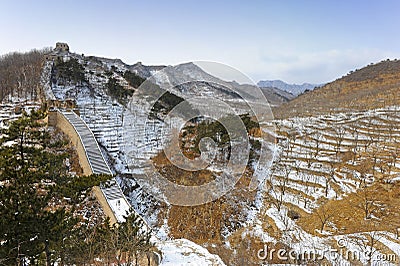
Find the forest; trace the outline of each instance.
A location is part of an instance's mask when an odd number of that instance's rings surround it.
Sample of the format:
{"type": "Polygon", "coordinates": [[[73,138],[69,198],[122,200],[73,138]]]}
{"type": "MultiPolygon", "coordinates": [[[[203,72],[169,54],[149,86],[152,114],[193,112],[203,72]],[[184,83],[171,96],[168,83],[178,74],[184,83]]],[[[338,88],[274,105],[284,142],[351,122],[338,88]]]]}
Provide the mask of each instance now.
{"type": "Polygon", "coordinates": [[[23,53],[15,52],[0,56],[0,102],[6,102],[10,101],[12,97],[34,100],[38,100],[41,94],[41,89],[40,82],[42,67],[44,62],[43,58],[45,54],[49,52],[49,48],[38,50],[32,50],[29,52],[23,53]]]}

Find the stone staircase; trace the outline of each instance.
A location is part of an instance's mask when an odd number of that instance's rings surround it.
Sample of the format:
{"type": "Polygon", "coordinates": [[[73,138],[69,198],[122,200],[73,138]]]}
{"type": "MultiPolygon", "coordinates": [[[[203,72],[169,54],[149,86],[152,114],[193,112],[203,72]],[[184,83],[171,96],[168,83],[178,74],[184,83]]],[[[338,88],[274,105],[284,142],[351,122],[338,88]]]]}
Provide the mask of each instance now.
{"type": "MultiPolygon", "coordinates": [[[[69,122],[72,125],[79,136],[82,144],[84,146],[85,152],[93,174],[104,174],[113,175],[103,156],[96,140],[92,132],[85,123],[78,115],[71,111],[59,111],[69,122]]],[[[117,220],[120,222],[124,221],[124,215],[130,212],[130,205],[114,177],[100,186],[101,191],[104,195],[117,220]]]]}
{"type": "Polygon", "coordinates": [[[106,174],[113,175],[110,169],[106,163],[102,155],[98,145],[91,131],[80,117],[73,112],[69,111],[63,111],[61,112],[74,127],[81,139],[81,141],[84,146],[87,157],[91,167],[94,174],[106,174]]]}

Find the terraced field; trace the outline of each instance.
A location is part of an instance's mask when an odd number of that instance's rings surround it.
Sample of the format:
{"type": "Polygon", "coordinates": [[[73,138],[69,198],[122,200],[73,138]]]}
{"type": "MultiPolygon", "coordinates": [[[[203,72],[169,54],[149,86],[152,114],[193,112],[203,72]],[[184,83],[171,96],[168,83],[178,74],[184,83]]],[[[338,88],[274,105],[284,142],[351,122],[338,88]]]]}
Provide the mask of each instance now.
{"type": "Polygon", "coordinates": [[[337,115],[322,116],[315,118],[295,118],[277,121],[277,135],[279,150],[279,156],[276,163],[271,171],[271,178],[267,185],[269,193],[275,200],[281,200],[281,194],[285,194],[282,201],[296,206],[307,212],[311,212],[321,198],[340,199],[366,185],[371,185],[375,182],[388,183],[399,176],[400,168],[399,158],[400,154],[400,113],[398,108],[387,108],[367,112],[351,113],[345,113],[337,115]]]}
{"type": "MultiPolygon", "coordinates": [[[[263,205],[256,220],[242,234],[241,239],[247,241],[250,251],[259,250],[264,243],[271,247],[283,248],[288,251],[294,250],[296,254],[304,254],[308,252],[314,252],[321,255],[319,262],[334,265],[351,265],[397,265],[400,258],[400,241],[399,237],[400,217],[400,107],[390,107],[363,112],[343,113],[306,118],[292,118],[275,121],[277,130],[277,155],[273,166],[267,176],[265,183],[263,205]],[[344,256],[334,258],[322,253],[328,248],[358,253],[360,256],[351,260],[344,256]],[[346,245],[338,246],[339,242],[346,245]]],[[[271,259],[265,259],[262,263],[299,263],[299,260],[280,260],[275,257],[271,259]]],[[[234,234],[229,239],[231,247],[238,247],[238,235],[234,234]]],[[[254,253],[248,259],[255,265],[260,262],[254,253]]],[[[305,260],[314,263],[319,260],[305,260]]]]}

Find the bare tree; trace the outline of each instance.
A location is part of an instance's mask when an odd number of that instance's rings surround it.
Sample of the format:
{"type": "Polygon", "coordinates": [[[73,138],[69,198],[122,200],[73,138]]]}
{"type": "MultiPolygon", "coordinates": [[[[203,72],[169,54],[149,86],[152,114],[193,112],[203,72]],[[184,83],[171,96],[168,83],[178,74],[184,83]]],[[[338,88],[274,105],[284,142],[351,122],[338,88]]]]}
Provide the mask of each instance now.
{"type": "Polygon", "coordinates": [[[292,122],[292,126],[289,132],[288,133],[289,147],[289,151],[291,155],[293,152],[293,150],[296,145],[296,141],[298,138],[299,133],[297,131],[293,123],[292,122]]]}
{"type": "Polygon", "coordinates": [[[293,162],[294,168],[295,170],[297,175],[300,175],[301,166],[301,162],[300,160],[296,160],[293,162]]]}
{"type": "Polygon", "coordinates": [[[282,190],[284,191],[285,186],[281,187],[277,184],[274,184],[272,180],[267,182],[268,189],[267,191],[267,195],[265,196],[266,200],[276,207],[278,211],[280,211],[284,202],[284,193],[283,195],[282,190]]]}
{"type": "Polygon", "coordinates": [[[335,143],[336,143],[335,148],[336,158],[341,149],[341,145],[344,139],[344,138],[346,131],[343,127],[340,126],[334,129],[335,135],[335,143]]]}
{"type": "Polygon", "coordinates": [[[40,80],[42,68],[44,61],[44,54],[50,51],[48,49],[41,50],[35,50],[25,53],[12,53],[4,55],[0,57],[0,101],[7,100],[11,95],[11,97],[15,96],[19,98],[37,100],[41,85],[40,80]]]}
{"type": "Polygon", "coordinates": [[[314,157],[317,158],[320,152],[321,148],[321,141],[323,136],[320,132],[316,131],[313,135],[314,147],[315,152],[314,153],[314,157]]]}
{"type": "Polygon", "coordinates": [[[330,162],[329,165],[330,166],[328,174],[325,177],[325,197],[328,197],[329,187],[330,189],[330,184],[332,181],[337,182],[335,178],[335,172],[336,164],[334,162],[330,162]]]}
{"type": "Polygon", "coordinates": [[[364,254],[366,258],[367,265],[372,265],[373,261],[374,261],[374,257],[380,250],[379,241],[383,236],[381,232],[377,231],[377,227],[374,223],[370,222],[364,225],[364,228],[370,231],[361,234],[355,235],[351,240],[364,254]]]}
{"type": "Polygon", "coordinates": [[[320,222],[320,232],[322,233],[324,230],[325,226],[334,216],[334,211],[330,209],[325,205],[327,204],[323,204],[317,209],[316,209],[314,213],[315,213],[317,217],[320,222]]]}
{"type": "Polygon", "coordinates": [[[375,132],[375,126],[373,122],[374,118],[375,117],[369,116],[367,119],[367,129],[368,135],[367,133],[367,138],[368,139],[364,140],[364,151],[366,152],[370,145],[375,142],[374,134],[375,132]]]}
{"type": "Polygon", "coordinates": [[[358,186],[361,187],[366,187],[368,182],[367,179],[368,173],[369,173],[372,166],[372,162],[370,158],[367,158],[363,160],[357,165],[357,169],[355,169],[359,172],[359,176],[357,176],[359,180],[357,181],[359,182],[358,186]]]}
{"type": "Polygon", "coordinates": [[[356,155],[359,149],[359,128],[355,126],[357,125],[355,123],[351,128],[351,132],[353,139],[352,138],[353,144],[352,149],[354,154],[352,162],[354,164],[356,157],[356,155]]]}
{"type": "Polygon", "coordinates": [[[379,145],[377,142],[373,144],[370,153],[369,152],[372,162],[372,173],[375,174],[376,168],[378,161],[378,156],[380,149],[379,150],[379,145]]]}
{"type": "Polygon", "coordinates": [[[377,198],[375,191],[373,191],[370,187],[364,186],[359,192],[355,194],[356,198],[356,202],[352,205],[354,206],[363,212],[365,220],[371,219],[373,214],[381,207],[381,204],[377,198]]]}
{"type": "Polygon", "coordinates": [[[271,176],[270,180],[266,182],[267,187],[268,187],[267,191],[267,195],[266,197],[268,201],[272,204],[280,211],[282,206],[284,202],[284,198],[287,187],[288,182],[291,169],[289,165],[285,164],[286,163],[278,162],[271,172],[271,176]]]}
{"type": "Polygon", "coordinates": [[[301,176],[302,182],[304,186],[304,194],[301,194],[304,202],[304,208],[307,208],[309,203],[311,202],[310,197],[309,199],[308,195],[311,194],[311,187],[309,183],[311,178],[311,175],[307,173],[303,173],[302,171],[301,176]]]}

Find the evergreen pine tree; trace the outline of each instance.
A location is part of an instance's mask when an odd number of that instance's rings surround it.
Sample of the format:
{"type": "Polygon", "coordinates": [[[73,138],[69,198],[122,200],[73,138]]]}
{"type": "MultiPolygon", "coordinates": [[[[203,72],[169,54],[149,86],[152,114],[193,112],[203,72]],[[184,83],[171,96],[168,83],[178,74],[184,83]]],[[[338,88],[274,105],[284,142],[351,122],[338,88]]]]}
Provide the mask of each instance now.
{"type": "Polygon", "coordinates": [[[22,117],[11,123],[8,129],[3,131],[0,141],[0,241],[0,264],[5,265],[15,265],[38,264],[53,265],[56,260],[61,260],[61,265],[67,260],[66,255],[82,256],[78,254],[67,254],[67,245],[71,246],[81,244],[72,242],[82,236],[78,225],[78,219],[74,215],[74,205],[68,209],[53,203],[62,201],[63,197],[70,197],[73,204],[78,204],[83,199],[82,195],[92,187],[110,178],[106,175],[96,176],[72,177],[68,175],[64,162],[66,154],[62,152],[62,142],[54,141],[42,122],[45,113],[38,111],[22,117]]]}

